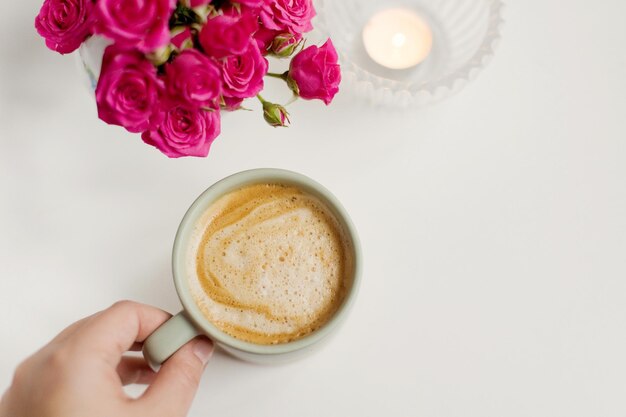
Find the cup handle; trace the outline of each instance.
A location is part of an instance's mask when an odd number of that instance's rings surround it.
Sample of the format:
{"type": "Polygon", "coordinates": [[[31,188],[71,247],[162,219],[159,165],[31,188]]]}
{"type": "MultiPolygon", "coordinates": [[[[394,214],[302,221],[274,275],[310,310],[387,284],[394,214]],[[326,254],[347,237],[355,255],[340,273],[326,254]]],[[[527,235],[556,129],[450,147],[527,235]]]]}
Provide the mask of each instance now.
{"type": "Polygon", "coordinates": [[[144,357],[150,366],[155,371],[159,369],[160,365],[164,362],[185,344],[195,337],[202,333],[198,330],[186,316],[184,311],[181,311],[160,326],[144,341],[142,350],[144,357]]]}

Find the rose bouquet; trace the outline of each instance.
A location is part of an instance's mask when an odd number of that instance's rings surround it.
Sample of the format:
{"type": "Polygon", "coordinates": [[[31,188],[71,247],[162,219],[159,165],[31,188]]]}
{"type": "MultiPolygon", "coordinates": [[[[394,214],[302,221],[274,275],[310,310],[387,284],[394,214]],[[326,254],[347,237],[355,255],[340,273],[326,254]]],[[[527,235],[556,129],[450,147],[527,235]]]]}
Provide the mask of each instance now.
{"type": "Polygon", "coordinates": [[[34,25],[49,48],[63,54],[73,52],[88,38],[94,34],[108,38],[113,43],[105,49],[95,94],[99,118],[109,124],[118,125],[131,132],[140,133],[144,142],[154,146],[169,157],[206,156],[212,142],[220,133],[220,112],[241,109],[243,99],[256,97],[262,102],[264,119],[272,126],[286,126],[289,122],[288,113],[284,106],[265,100],[260,94],[264,86],[264,78],[268,76],[282,79],[295,95],[304,99],[318,99],[329,105],[338,90],[340,75],[337,54],[330,39],[319,47],[312,45],[305,48],[303,34],[312,30],[311,18],[316,14],[311,0],[82,0],[45,0],[34,25]],[[291,59],[288,70],[282,73],[269,72],[268,56],[291,59]]]}

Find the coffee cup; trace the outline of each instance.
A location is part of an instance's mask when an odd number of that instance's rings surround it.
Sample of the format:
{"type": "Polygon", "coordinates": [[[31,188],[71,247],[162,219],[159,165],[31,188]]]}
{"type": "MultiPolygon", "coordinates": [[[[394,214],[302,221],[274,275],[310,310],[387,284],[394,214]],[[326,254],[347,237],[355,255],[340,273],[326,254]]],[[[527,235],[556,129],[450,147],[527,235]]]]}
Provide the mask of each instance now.
{"type": "MultiPolygon", "coordinates": [[[[172,258],[172,268],[175,287],[183,307],[182,311],[172,317],[147,338],[143,346],[144,357],[153,368],[157,368],[188,341],[199,335],[206,335],[219,347],[233,356],[249,362],[271,364],[292,361],[315,351],[334,334],[345,320],[354,301],[358,290],[362,266],[361,251],[356,230],[346,211],[333,194],[317,182],[299,173],[279,169],[263,168],[239,172],[223,179],[212,185],[200,195],[187,211],[180,224],[174,242],[172,258]],[[199,258],[194,251],[198,250],[197,237],[199,228],[209,209],[222,198],[247,187],[264,184],[292,188],[302,193],[303,199],[308,196],[310,201],[318,201],[335,221],[344,243],[342,256],[349,260],[342,283],[341,296],[329,317],[317,327],[304,335],[285,340],[279,340],[275,343],[260,343],[240,337],[235,333],[227,331],[208,317],[205,306],[199,303],[194,291],[194,282],[192,278],[197,272],[194,264],[188,260],[199,258]]],[[[246,318],[253,313],[245,312],[246,318]]],[[[247,256],[242,249],[242,256],[247,256]]],[[[300,268],[300,263],[293,266],[300,268]]]]}

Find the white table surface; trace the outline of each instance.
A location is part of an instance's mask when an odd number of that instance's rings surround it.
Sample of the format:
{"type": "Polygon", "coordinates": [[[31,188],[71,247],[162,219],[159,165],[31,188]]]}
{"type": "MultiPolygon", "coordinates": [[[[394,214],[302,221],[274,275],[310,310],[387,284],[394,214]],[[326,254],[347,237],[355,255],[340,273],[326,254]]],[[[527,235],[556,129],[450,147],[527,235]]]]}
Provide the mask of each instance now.
{"type": "Polygon", "coordinates": [[[190,416],[533,416],[624,416],[626,412],[626,45],[625,5],[624,1],[509,1],[502,41],[492,62],[466,90],[439,105],[406,114],[357,107],[350,96],[343,93],[329,109],[319,103],[299,102],[292,107],[293,127],[283,130],[266,127],[258,111],[229,115],[208,159],[169,160],[133,135],[97,120],[94,102],[77,81],[74,59],[49,52],[32,27],[41,0],[2,1],[0,13],[0,390],[7,388],[15,365],[71,322],[122,299],[134,299],[176,312],[180,307],[170,278],[170,249],[178,223],[191,201],[211,183],[238,170],[267,166],[297,170],[322,182],[341,198],[361,233],[366,267],[359,299],[346,326],[327,348],[309,359],[282,367],[257,367],[217,354],[206,371],[190,416]]]}

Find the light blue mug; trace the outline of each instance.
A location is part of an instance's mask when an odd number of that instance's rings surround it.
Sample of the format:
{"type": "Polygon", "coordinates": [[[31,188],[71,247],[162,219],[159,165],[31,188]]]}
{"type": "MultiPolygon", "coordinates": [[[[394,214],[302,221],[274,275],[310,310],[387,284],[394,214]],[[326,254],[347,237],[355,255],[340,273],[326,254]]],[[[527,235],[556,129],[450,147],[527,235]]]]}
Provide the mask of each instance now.
{"type": "Polygon", "coordinates": [[[306,176],[287,170],[264,168],[240,172],[223,179],[211,186],[199,196],[186,213],[178,229],[174,242],[172,261],[173,276],[176,289],[184,309],[162,325],[148,337],[143,346],[143,353],[146,359],[153,368],[157,368],[182,346],[197,335],[206,335],[218,346],[235,357],[252,362],[270,364],[290,361],[310,353],[320,347],[338,328],[345,319],[355,299],[359,285],[362,267],[361,250],[356,230],[347,213],[338,200],[324,187],[306,176]],[[263,345],[240,340],[225,333],[208,320],[194,301],[187,280],[188,274],[186,270],[190,247],[189,243],[194,227],[208,207],[220,197],[234,190],[257,183],[273,183],[296,187],[317,197],[326,204],[347,234],[354,261],[353,275],[350,280],[344,300],[330,320],[317,330],[302,338],[291,342],[272,345],[263,345]]]}

